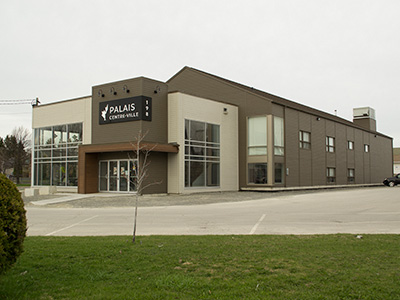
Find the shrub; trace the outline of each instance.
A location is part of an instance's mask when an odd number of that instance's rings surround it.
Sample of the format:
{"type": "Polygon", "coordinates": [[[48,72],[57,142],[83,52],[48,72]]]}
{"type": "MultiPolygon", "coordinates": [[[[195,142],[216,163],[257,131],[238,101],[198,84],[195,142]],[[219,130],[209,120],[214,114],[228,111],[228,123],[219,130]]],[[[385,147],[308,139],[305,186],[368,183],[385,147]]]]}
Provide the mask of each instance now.
{"type": "Polygon", "coordinates": [[[12,266],[23,250],[23,242],[26,235],[26,213],[21,195],[14,183],[13,183],[4,175],[0,173],[0,274],[2,274],[12,266]]]}

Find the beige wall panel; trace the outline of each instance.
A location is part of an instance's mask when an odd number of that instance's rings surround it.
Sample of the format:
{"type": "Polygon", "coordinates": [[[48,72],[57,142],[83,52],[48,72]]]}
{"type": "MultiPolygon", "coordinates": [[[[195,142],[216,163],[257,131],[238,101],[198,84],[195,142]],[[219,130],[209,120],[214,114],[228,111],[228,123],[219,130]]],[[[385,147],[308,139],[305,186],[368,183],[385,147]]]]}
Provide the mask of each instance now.
{"type": "Polygon", "coordinates": [[[239,189],[238,180],[239,173],[238,166],[238,109],[234,106],[180,93],[171,93],[169,96],[169,103],[168,107],[169,117],[169,142],[176,142],[180,145],[180,151],[175,157],[169,156],[168,175],[169,176],[168,189],[168,193],[189,193],[211,191],[230,191],[239,189]],[[184,188],[184,120],[187,119],[201,121],[220,125],[220,187],[188,188],[184,188]],[[227,108],[227,114],[224,113],[224,108],[227,108]]]}
{"type": "Polygon", "coordinates": [[[91,105],[92,107],[91,97],[86,97],[56,103],[41,105],[33,107],[32,120],[32,128],[39,128],[49,126],[78,123],[83,123],[83,144],[89,144],[92,142],[91,127],[92,117],[91,105]]]}
{"type": "Polygon", "coordinates": [[[185,150],[184,139],[184,129],[183,108],[181,104],[181,100],[178,93],[173,93],[168,96],[168,143],[175,143],[179,144],[180,152],[177,154],[168,153],[168,193],[182,193],[183,189],[184,177],[184,154],[185,150]]]}

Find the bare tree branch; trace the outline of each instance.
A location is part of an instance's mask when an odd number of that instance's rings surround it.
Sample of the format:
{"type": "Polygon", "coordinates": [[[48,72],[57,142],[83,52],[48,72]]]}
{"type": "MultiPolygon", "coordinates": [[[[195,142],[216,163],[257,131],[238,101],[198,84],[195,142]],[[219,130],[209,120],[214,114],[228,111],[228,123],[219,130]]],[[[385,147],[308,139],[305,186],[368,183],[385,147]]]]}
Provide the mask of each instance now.
{"type": "MultiPolygon", "coordinates": [[[[148,169],[150,162],[148,159],[150,152],[154,150],[157,145],[152,145],[152,147],[148,148],[149,145],[143,142],[148,132],[147,131],[144,135],[140,129],[133,143],[131,143],[135,153],[137,162],[135,178],[133,184],[135,185],[136,189],[135,213],[133,233],[133,238],[132,242],[135,243],[136,238],[137,218],[138,204],[139,198],[142,194],[143,190],[147,188],[152,185],[161,184],[161,181],[148,183],[144,185],[145,180],[148,178],[148,169]],[[141,158],[141,157],[143,157],[143,162],[141,158]]],[[[130,157],[128,152],[129,159],[130,157]]]]}

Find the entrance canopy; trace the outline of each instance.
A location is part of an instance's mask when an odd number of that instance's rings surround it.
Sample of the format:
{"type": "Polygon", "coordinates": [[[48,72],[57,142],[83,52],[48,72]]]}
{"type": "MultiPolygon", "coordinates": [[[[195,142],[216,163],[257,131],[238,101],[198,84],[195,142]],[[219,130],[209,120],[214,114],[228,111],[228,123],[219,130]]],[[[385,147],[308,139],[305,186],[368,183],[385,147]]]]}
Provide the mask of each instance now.
{"type": "MultiPolygon", "coordinates": [[[[88,145],[81,145],[79,148],[79,154],[90,153],[118,152],[119,151],[133,151],[137,150],[135,143],[118,143],[114,144],[110,144],[88,145]]],[[[179,145],[175,144],[163,144],[148,142],[144,142],[140,144],[142,150],[150,150],[154,152],[158,152],[177,153],[179,152],[179,145]]]]}

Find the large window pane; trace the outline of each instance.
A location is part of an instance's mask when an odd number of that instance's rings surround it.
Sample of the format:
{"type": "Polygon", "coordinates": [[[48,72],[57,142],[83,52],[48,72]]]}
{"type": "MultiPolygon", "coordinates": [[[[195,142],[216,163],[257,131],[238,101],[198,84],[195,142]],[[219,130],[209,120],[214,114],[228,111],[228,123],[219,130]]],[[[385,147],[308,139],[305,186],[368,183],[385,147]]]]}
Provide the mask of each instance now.
{"type": "Polygon", "coordinates": [[[267,116],[262,116],[260,117],[250,117],[248,120],[248,149],[249,155],[267,155],[267,116]]]}
{"type": "Polygon", "coordinates": [[[38,185],[50,185],[51,173],[51,164],[49,163],[43,163],[38,165],[38,185]]]}
{"type": "Polygon", "coordinates": [[[220,134],[219,130],[219,126],[217,125],[211,124],[207,124],[207,132],[206,141],[209,142],[214,143],[218,143],[220,142],[220,138],[219,134],[220,134]]]}
{"type": "Polygon", "coordinates": [[[275,183],[283,183],[284,172],[283,165],[282,163],[275,163],[275,183]]]}
{"type": "Polygon", "coordinates": [[[39,140],[40,145],[50,145],[53,143],[52,140],[52,128],[50,127],[45,127],[47,128],[42,128],[40,129],[39,138],[40,142],[39,140]]]}
{"type": "Polygon", "coordinates": [[[40,144],[40,129],[38,128],[36,129],[34,129],[34,144],[35,146],[40,144]]]}
{"type": "Polygon", "coordinates": [[[185,120],[185,173],[184,180],[185,187],[195,187],[218,186],[220,185],[220,127],[219,125],[190,120],[185,120]]]}
{"type": "Polygon", "coordinates": [[[190,140],[193,141],[205,141],[205,128],[206,124],[202,122],[192,121],[190,123],[190,140]]]}
{"type": "Polygon", "coordinates": [[[35,185],[43,185],[72,186],[77,186],[77,171],[78,145],[82,144],[82,123],[65,125],[58,125],[51,127],[36,128],[34,132],[35,147],[33,147],[34,167],[33,181],[35,185]],[[41,162],[48,162],[42,165],[41,162]]]}
{"type": "Polygon", "coordinates": [[[57,126],[54,126],[53,129],[53,142],[55,145],[64,144],[66,143],[67,139],[67,134],[66,125],[61,125],[57,126]]]}
{"type": "Polygon", "coordinates": [[[203,162],[199,162],[191,161],[190,164],[190,186],[195,187],[200,187],[205,186],[205,163],[203,162]]]}
{"type": "Polygon", "coordinates": [[[278,117],[274,117],[274,154],[277,155],[284,155],[284,125],[283,118],[278,117]]]}
{"type": "Polygon", "coordinates": [[[207,186],[219,186],[220,170],[220,164],[218,163],[213,163],[209,162],[208,164],[207,162],[207,186]]]}
{"type": "Polygon", "coordinates": [[[70,186],[77,186],[78,184],[77,167],[77,163],[75,162],[68,162],[67,167],[68,181],[67,185],[70,186]]]}
{"type": "Polygon", "coordinates": [[[268,180],[267,179],[267,163],[249,163],[248,166],[248,182],[251,184],[267,184],[268,180]]]}
{"type": "Polygon", "coordinates": [[[52,166],[52,185],[59,186],[65,186],[66,184],[66,164],[64,163],[53,163],[52,166]]]}
{"type": "Polygon", "coordinates": [[[75,124],[69,124],[68,127],[68,142],[71,143],[77,143],[82,142],[82,123],[79,123],[75,124]]]}
{"type": "Polygon", "coordinates": [[[129,163],[130,173],[129,171],[130,181],[130,191],[136,191],[136,179],[137,171],[138,167],[137,160],[133,161],[130,161],[129,163]]]}

